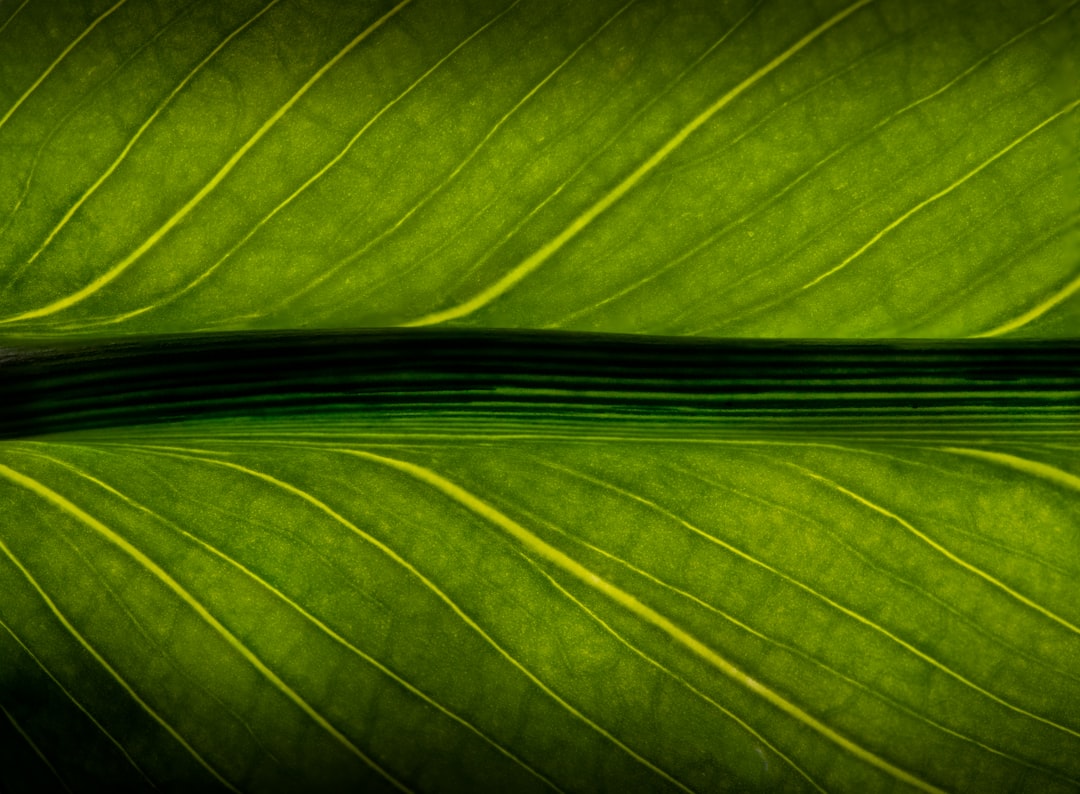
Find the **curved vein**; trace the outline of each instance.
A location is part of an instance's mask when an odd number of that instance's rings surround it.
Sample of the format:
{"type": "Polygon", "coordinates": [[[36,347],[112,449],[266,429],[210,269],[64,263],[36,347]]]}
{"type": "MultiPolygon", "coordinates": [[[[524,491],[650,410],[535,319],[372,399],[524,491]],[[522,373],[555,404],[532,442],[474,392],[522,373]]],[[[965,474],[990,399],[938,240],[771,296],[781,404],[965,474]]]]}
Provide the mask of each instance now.
{"type": "Polygon", "coordinates": [[[0,463],[0,475],[25,488],[97,532],[136,561],[163,583],[217,633],[231,647],[277,689],[354,755],[403,793],[410,791],[355,745],[278,676],[257,656],[223,625],[189,592],[156,563],[128,541],[63,496],[36,480],[0,463]]]}
{"type": "MultiPolygon", "coordinates": [[[[1061,669],[1023,648],[1015,646],[1010,642],[983,627],[979,621],[959,610],[935,594],[908,580],[891,570],[880,566],[869,556],[812,517],[780,503],[740,491],[725,484],[678,466],[671,466],[673,470],[700,481],[722,489],[754,503],[766,505],[814,525],[853,555],[865,566],[907,589],[911,590],[935,604],[973,631],[993,643],[1024,659],[1048,668],[1054,672],[1074,681],[1080,680],[1076,673],[1065,669],[1061,669]]],[[[753,453],[774,463],[775,459],[759,453],[753,453]]],[[[1008,553],[1020,554],[1014,550],[1004,547],[1008,553]]],[[[1035,558],[1036,563],[1045,564],[1042,560],[1035,558]]]]}
{"type": "Polygon", "coordinates": [[[150,787],[156,788],[153,782],[124,747],[62,683],[46,666],[21,639],[10,626],[0,619],[0,628],[4,629],[45,674],[90,721],[119,751],[150,787]]]}
{"type": "Polygon", "coordinates": [[[616,485],[580,472],[574,472],[577,476],[636,501],[677,522],[695,534],[754,565],[767,571],[887,638],[942,672],[1007,709],[1080,739],[1080,732],[1017,706],[977,684],[878,624],[759,559],[691,524],[674,513],[652,501],[624,489],[616,485]]]}
{"type": "MultiPolygon", "coordinates": [[[[872,237],[864,244],[840,263],[802,286],[799,290],[807,290],[845,268],[884,237],[922,209],[947,195],[1005,155],[1033,135],[1057,119],[1080,106],[1080,98],[1069,104],[1020,136],[1003,148],[945,188],[919,203],[887,225],[872,237]]],[[[1080,289],[1080,279],[1077,279],[1075,289],[1080,289]]]]}
{"type": "Polygon", "coordinates": [[[536,561],[520,551],[520,556],[527,562],[557,590],[586,614],[606,632],[633,653],[649,664],[674,680],[688,691],[717,709],[726,716],[745,730],[781,759],[822,794],[827,792],[809,774],[750,725],[712,698],[695,687],[675,672],[644,652],[620,634],[616,630],[563,587],[549,574],[540,568],[536,561]]]}
{"type": "MultiPolygon", "coordinates": [[[[101,23],[124,4],[128,0],[121,0],[100,15],[78,36],[73,40],[33,83],[16,101],[0,120],[0,129],[17,110],[50,75],[55,69],[67,56],[81,42],[101,23]]],[[[8,21],[22,9],[21,5],[8,21]]],[[[8,26],[6,21],[4,27],[8,26]]]]}
{"type": "Polygon", "coordinates": [[[361,247],[347,256],[313,281],[268,311],[276,311],[319,286],[342,269],[366,254],[369,250],[394,233],[437,195],[461,173],[505,123],[512,116],[552,79],[588,45],[638,0],[631,0],[619,9],[589,36],[496,122],[484,137],[448,175],[437,185],[431,189],[393,224],[361,247]]]}
{"type": "MultiPolygon", "coordinates": [[[[230,783],[215,769],[162,717],[145,701],[136,692],[127,682],[74,627],[32,575],[14,555],[4,542],[0,539],[0,551],[16,566],[42,599],[53,614],[76,640],[143,710],[193,756],[196,761],[224,786],[231,791],[240,794],[238,789],[230,783]]],[[[15,472],[0,464],[0,475],[8,477],[15,472]]]]}
{"type": "Polygon", "coordinates": [[[0,710],[7,718],[10,723],[31,748],[38,757],[54,775],[62,788],[70,794],[71,790],[62,777],[59,772],[40,748],[6,708],[0,702],[0,710]]]}
{"type": "Polygon", "coordinates": [[[741,629],[764,642],[797,656],[821,670],[840,679],[849,685],[931,727],[995,755],[1022,766],[1046,774],[1073,785],[1080,785],[1080,780],[1069,777],[1058,771],[1013,755],[946,726],[832,667],[796,646],[776,639],[763,633],[710,603],[682,589],[639,568],[623,558],[585,541],[522,507],[515,505],[515,509],[530,520],[543,525],[571,541],[613,562],[623,568],[690,602],[741,629]]]}
{"type": "MultiPolygon", "coordinates": [[[[241,146],[201,189],[140,245],[122,260],[85,287],[43,307],[2,319],[0,323],[8,323],[50,315],[69,308],[94,294],[118,277],[150,250],[176,226],[209,194],[217,187],[241,160],[311,88],[320,79],[334,66],[360,43],[413,0],[402,0],[361,32],[316,72],[241,146]]],[[[280,0],[273,0],[259,15],[263,13],[280,0]]]]}
{"type": "MultiPolygon", "coordinates": [[[[694,794],[691,790],[627,746],[612,734],[589,718],[560,696],[493,639],[486,631],[431,580],[391,548],[357,526],[323,502],[304,490],[263,472],[234,463],[213,458],[171,453],[148,453],[187,459],[230,468],[265,481],[302,499],[322,512],[394,561],[422,584],[445,604],[500,655],[563,708],[646,767],[688,794],[694,794]]],[[[346,450],[330,450],[347,454],[361,454],[346,450]]]]}
{"type": "MultiPolygon", "coordinates": [[[[281,0],[271,0],[267,5],[226,37],[188,73],[158,105],[130,139],[114,160],[95,181],[91,184],[65,213],[30,257],[21,265],[13,278],[17,278],[23,272],[30,267],[84,204],[118,168],[146,131],[172,101],[204,67],[213,58],[236,37],[277,4],[281,0]]],[[[31,313],[0,320],[0,324],[38,315],[31,313]]]]}
{"type": "Polygon", "coordinates": [[[987,460],[1048,481],[1073,490],[1080,491],[1080,477],[1047,464],[1009,454],[969,448],[943,447],[941,451],[987,460]]]}
{"type": "Polygon", "coordinates": [[[29,0],[24,0],[9,17],[4,22],[0,27],[0,34],[4,31],[29,2],[29,0]]]}
{"type": "Polygon", "coordinates": [[[682,628],[629,593],[617,587],[481,499],[433,471],[416,464],[367,452],[351,450],[339,450],[396,470],[437,490],[475,514],[503,530],[529,551],[556,566],[662,632],[709,665],[759,696],[782,712],[811,729],[849,753],[897,780],[927,792],[942,792],[938,788],[857,744],[746,673],[682,628]]]}
{"type": "MultiPolygon", "coordinates": [[[[1022,39],[1048,24],[1076,4],[1076,0],[1053,12],[1045,18],[1015,35],[978,59],[939,87],[878,121],[863,134],[842,144],[809,167],[771,196],[735,220],[708,234],[705,238],[671,260],[653,269],[639,279],[593,305],[586,306],[543,327],[560,327],[578,318],[592,313],[604,306],[620,299],[652,282],[670,270],[702,253],[714,245],[728,233],[772,206],[784,196],[833,160],[867,139],[876,132],[902,116],[944,93],[1022,39]]],[[[775,114],[795,101],[812,93],[857,66],[864,56],[842,70],[817,83],[771,111],[752,127],[735,138],[725,149],[729,149],[775,114]]],[[[727,290],[733,290],[758,272],[754,271],[728,285],[727,290]]]]}
{"type": "MultiPolygon", "coordinates": [[[[172,25],[184,18],[184,12],[189,10],[196,0],[192,0],[162,26],[148,39],[136,48],[91,90],[76,103],[42,140],[35,153],[20,191],[0,231],[0,238],[3,238],[7,230],[14,220],[29,192],[41,160],[42,155],[56,136],[75,115],[79,110],[97,99],[96,95],[118,74],[145,50],[153,44],[170,29],[172,25]]],[[[9,286],[19,279],[41,251],[40,246],[36,253],[20,264],[6,279],[9,286]]]]}
{"type": "Polygon", "coordinates": [[[987,331],[972,335],[970,338],[984,338],[1002,335],[1013,331],[1042,316],[1080,290],[1080,274],[1066,285],[1046,299],[1031,309],[1017,317],[987,331]]]}
{"type": "Polygon", "coordinates": [[[818,481],[897,523],[940,554],[967,571],[982,579],[1019,602],[1049,618],[1080,637],[1080,628],[1043,606],[1013,589],[1003,582],[955,554],[896,514],[829,479],[796,464],[784,461],[774,461],[786,466],[798,470],[805,476],[818,481]]]}
{"type": "MultiPolygon", "coordinates": [[[[446,54],[397,96],[373,115],[336,155],[266,215],[212,265],[181,289],[152,304],[106,319],[97,321],[93,325],[105,325],[119,323],[169,304],[195,289],[221,267],[232,256],[239,250],[268,222],[321,178],[346,156],[368,129],[460,50],[523,1],[515,0],[509,6],[486,22],[446,54]]],[[[261,314],[269,313],[307,293],[329,278],[359,253],[340,263],[294,292],[284,301],[261,314]]],[[[365,250],[386,235],[389,231],[365,246],[365,250]]],[[[405,217],[394,228],[404,222],[405,217]]]]}
{"type": "Polygon", "coordinates": [[[508,749],[497,742],[471,723],[446,707],[373,657],[361,650],[260,576],[227,554],[96,477],[72,465],[38,453],[33,454],[67,468],[78,476],[100,487],[139,511],[188,539],[241,573],[290,607],[322,632],[344,648],[375,668],[427,704],[464,727],[503,755],[523,768],[555,791],[561,791],[556,785],[508,749]]]}
{"type": "MultiPolygon", "coordinates": [[[[807,34],[730,90],[692,120],[610,191],[577,218],[554,238],[524,260],[493,284],[470,299],[453,307],[428,314],[403,324],[404,328],[440,323],[466,316],[495,300],[511,289],[542,265],[595,220],[615,204],[718,112],[747,90],[830,29],[873,0],[858,0],[807,34]]],[[[739,26],[737,25],[725,34],[725,38],[739,26]]]]}

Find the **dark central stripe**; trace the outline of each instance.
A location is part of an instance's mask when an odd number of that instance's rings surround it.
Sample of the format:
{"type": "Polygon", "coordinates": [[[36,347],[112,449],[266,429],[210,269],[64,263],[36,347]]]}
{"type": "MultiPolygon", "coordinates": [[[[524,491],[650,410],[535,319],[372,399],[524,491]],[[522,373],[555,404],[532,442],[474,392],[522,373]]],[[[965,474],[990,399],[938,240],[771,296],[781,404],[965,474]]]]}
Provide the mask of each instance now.
{"type": "Polygon", "coordinates": [[[494,422],[500,415],[535,416],[539,419],[623,416],[643,421],[690,417],[706,424],[774,417],[805,418],[865,413],[868,418],[933,422],[944,418],[991,417],[998,425],[1052,415],[1065,432],[1076,432],[1080,413],[1080,342],[916,341],[857,342],[712,340],[518,331],[452,331],[423,329],[304,333],[254,333],[147,338],[82,345],[24,346],[0,349],[1,437],[16,437],[76,429],[231,416],[285,416],[350,414],[372,420],[391,413],[424,412],[431,418],[469,411],[494,422]]]}

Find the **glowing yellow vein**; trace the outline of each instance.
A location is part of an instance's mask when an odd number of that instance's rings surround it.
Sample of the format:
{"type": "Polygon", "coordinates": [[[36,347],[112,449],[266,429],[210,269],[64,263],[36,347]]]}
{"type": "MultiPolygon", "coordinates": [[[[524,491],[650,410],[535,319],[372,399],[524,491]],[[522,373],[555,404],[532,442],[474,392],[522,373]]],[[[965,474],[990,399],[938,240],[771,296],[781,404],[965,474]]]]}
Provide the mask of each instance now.
{"type": "Polygon", "coordinates": [[[572,472],[577,476],[643,504],[683,526],[695,534],[800,589],[899,645],[909,652],[968,687],[1008,709],[1080,739],[1080,732],[1065,726],[1015,705],[977,684],[890,631],[857,612],[832,599],[780,570],[690,523],[654,502],[617,486],[579,472],[572,472]]]}
{"type": "Polygon", "coordinates": [[[1080,491],[1080,477],[1044,463],[1034,461],[1009,454],[969,448],[945,447],[941,451],[987,460],[1046,480],[1073,490],[1080,491]]]}
{"type": "MultiPolygon", "coordinates": [[[[391,559],[419,581],[445,604],[465,623],[506,660],[567,711],[642,764],[688,794],[694,794],[691,790],[664,771],[623,743],[619,739],[589,718],[560,696],[500,645],[474,620],[457,605],[451,598],[414,566],[381,541],[361,529],[320,500],[303,490],[263,472],[234,463],[217,459],[167,453],[149,452],[170,457],[182,458],[230,468],[260,479],[303,499],[377,549],[391,559]]],[[[363,455],[349,450],[331,450],[340,453],[363,455]]]]}
{"type": "MultiPolygon", "coordinates": [[[[90,25],[63,50],[60,54],[35,81],[16,101],[0,120],[0,127],[2,127],[16,111],[79,43],[83,40],[101,23],[124,4],[127,0],[121,0],[92,21],[90,25]]],[[[21,5],[3,27],[5,27],[23,7],[21,5]]]]}
{"type": "Polygon", "coordinates": [[[23,641],[10,626],[0,619],[0,628],[4,629],[22,649],[37,665],[47,677],[51,680],[102,734],[112,743],[139,774],[150,786],[155,787],[152,781],[131,756],[126,749],[61,682],[23,641]]]}
{"type": "Polygon", "coordinates": [[[598,591],[639,618],[662,631],[685,648],[727,676],[756,694],[792,718],[802,723],[856,757],[902,782],[927,792],[938,792],[942,790],[902,769],[852,741],[743,671],[657,611],[598,575],[476,496],[432,471],[419,465],[366,452],[349,451],[354,455],[397,470],[436,489],[476,514],[505,531],[530,551],[598,591]]]}
{"type": "MultiPolygon", "coordinates": [[[[62,496],[36,480],[0,464],[0,474],[29,490],[96,531],[135,560],[154,575],[208,624],[239,654],[300,709],[356,756],[402,792],[410,791],[356,746],[271,670],[196,599],[163,569],[127,540],[62,496]]],[[[4,545],[3,550],[11,556],[4,545]]]]}
{"type": "MultiPolygon", "coordinates": [[[[147,704],[121,676],[79,632],[59,609],[33,576],[14,555],[1,539],[0,550],[19,570],[44,601],[50,610],[68,631],[102,668],[106,670],[139,706],[191,754],[200,765],[231,791],[239,791],[224,778],[162,717],[147,704]]],[[[24,476],[0,464],[0,474],[21,484],[24,476]]],[[[36,481],[30,481],[37,485],[36,481]]]]}
{"type": "MultiPolygon", "coordinates": [[[[495,749],[556,791],[561,791],[557,786],[514,754],[472,724],[431,697],[373,657],[361,650],[264,579],[224,552],[165,518],[96,477],[63,461],[38,453],[30,453],[67,469],[107,491],[131,506],[178,533],[235,569],[282,601],[334,641],[372,666],[414,695],[476,735],[495,749]]],[[[186,456],[193,460],[202,460],[193,456],[186,456]]]]}
{"type": "Polygon", "coordinates": [[[503,295],[538,268],[624,196],[718,112],[747,90],[834,26],[873,0],[859,0],[824,22],[734,87],[692,120],[614,188],[595,203],[555,237],[520,263],[500,279],[470,299],[453,307],[431,313],[403,324],[407,327],[431,325],[463,317],[477,310],[503,295]]]}
{"type": "Polygon", "coordinates": [[[975,334],[970,338],[981,338],[997,336],[1013,331],[1025,325],[1043,315],[1062,302],[1080,290],[1080,275],[1077,275],[1072,281],[1028,311],[1013,319],[982,333],[975,334]]]}
{"type": "Polygon", "coordinates": [[[808,477],[824,484],[897,523],[942,555],[969,572],[981,578],[1026,606],[1039,612],[1074,633],[1080,636],[1080,628],[1053,612],[1016,591],[1003,582],[958,556],[899,516],[833,481],[795,464],[783,462],[784,465],[798,470],[808,477]]]}
{"type": "Polygon", "coordinates": [[[354,38],[310,78],[242,145],[204,186],[157,230],[131,253],[114,266],[82,289],[43,307],[0,320],[5,323],[46,316],[67,309],[93,295],[124,272],[181,222],[204,198],[218,186],[237,164],[280,119],[309,91],[312,86],[353,49],[413,0],[402,0],[354,38]]]}
{"type": "MultiPolygon", "coordinates": [[[[976,167],[968,172],[945,188],[919,203],[887,225],[839,264],[802,286],[802,290],[810,288],[843,269],[893,230],[922,209],[950,193],[1052,122],[1080,106],[1080,100],[1076,100],[1023,134],[976,167]]],[[[1028,320],[1021,322],[1019,317],[1014,323],[1022,324],[1028,320]]],[[[1080,279],[1074,289],[1080,288],[1080,279]]],[[[983,335],[993,335],[992,331],[983,335]]],[[[1057,299],[1062,300],[1065,296],[1057,299]]]]}
{"type": "MultiPolygon", "coordinates": [[[[75,214],[108,178],[114,173],[146,131],[170,103],[201,70],[212,59],[232,40],[281,0],[272,0],[265,7],[226,37],[180,81],[137,130],[114,160],[105,170],[83,193],[64,214],[38,247],[19,269],[20,273],[28,268],[49,245],[75,214]]],[[[24,314],[0,321],[9,322],[21,319],[28,316],[24,314]]]]}

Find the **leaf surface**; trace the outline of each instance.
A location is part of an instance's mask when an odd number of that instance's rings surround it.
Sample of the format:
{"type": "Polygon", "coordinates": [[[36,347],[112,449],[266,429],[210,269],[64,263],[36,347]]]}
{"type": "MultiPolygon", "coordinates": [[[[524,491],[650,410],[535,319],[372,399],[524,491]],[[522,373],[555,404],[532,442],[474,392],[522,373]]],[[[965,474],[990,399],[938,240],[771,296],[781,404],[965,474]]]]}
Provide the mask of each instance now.
{"type": "Polygon", "coordinates": [[[79,760],[64,747],[93,746],[102,773],[188,785],[221,784],[251,791],[361,781],[410,789],[710,790],[720,787],[784,790],[1076,790],[1080,747],[1076,544],[1080,527],[1075,449],[1041,445],[921,447],[807,442],[569,441],[489,438],[486,442],[351,437],[324,431],[321,438],[166,439],[101,442],[5,442],[0,480],[7,525],[2,549],[5,680],[0,701],[62,778],[75,786],[79,760]],[[67,719],[46,718],[26,693],[45,699],[67,719]]]}
{"type": "Polygon", "coordinates": [[[0,329],[18,335],[158,333],[234,329],[442,324],[751,337],[956,337],[1006,333],[1066,337],[1078,331],[1080,192],[1078,149],[1080,7],[1068,0],[992,3],[973,15],[969,3],[886,0],[806,4],[783,2],[397,2],[124,0],[119,2],[23,3],[4,16],[0,53],[0,329]]]}

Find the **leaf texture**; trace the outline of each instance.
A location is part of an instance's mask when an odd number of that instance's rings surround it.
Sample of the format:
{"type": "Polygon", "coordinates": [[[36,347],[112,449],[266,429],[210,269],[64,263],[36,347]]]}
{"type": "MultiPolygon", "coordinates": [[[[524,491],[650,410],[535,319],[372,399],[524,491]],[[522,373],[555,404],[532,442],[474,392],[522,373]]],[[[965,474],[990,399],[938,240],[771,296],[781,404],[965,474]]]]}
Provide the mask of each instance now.
{"type": "Polygon", "coordinates": [[[118,2],[26,2],[7,13],[0,42],[0,329],[11,335],[101,335],[265,328],[455,325],[749,337],[1073,336],[1078,325],[1080,182],[1077,69],[1080,11],[1071,0],[988,4],[861,0],[852,3],[730,2],[397,2],[125,0],[118,2]]]}
{"type": "Polygon", "coordinates": [[[802,442],[606,442],[497,438],[478,445],[431,439],[302,438],[271,438],[5,443],[0,487],[7,517],[2,564],[5,673],[0,702],[43,756],[38,774],[79,782],[69,744],[94,747],[103,771],[129,779],[256,790],[363,782],[392,789],[717,790],[1074,790],[1079,784],[1077,534],[1080,530],[1075,449],[1033,444],[939,448],[802,442]],[[69,716],[50,723],[20,693],[32,691],[69,716]]]}

